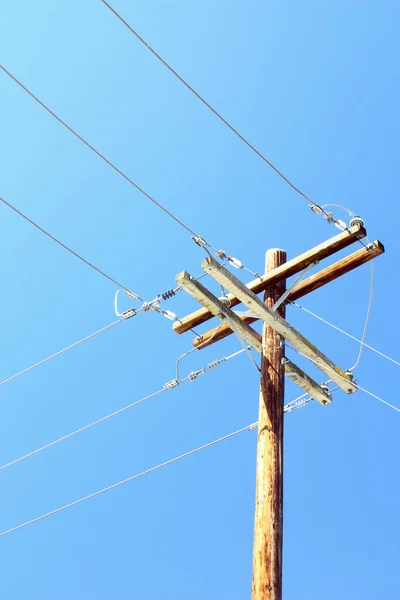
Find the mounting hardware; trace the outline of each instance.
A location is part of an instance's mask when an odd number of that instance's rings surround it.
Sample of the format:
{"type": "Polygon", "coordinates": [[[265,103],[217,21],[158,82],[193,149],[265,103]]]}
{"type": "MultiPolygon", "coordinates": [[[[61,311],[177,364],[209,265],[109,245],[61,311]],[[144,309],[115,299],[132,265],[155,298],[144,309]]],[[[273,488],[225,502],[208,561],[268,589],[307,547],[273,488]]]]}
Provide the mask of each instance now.
{"type": "Polygon", "coordinates": [[[349,224],[350,227],[357,226],[364,227],[365,223],[363,219],[359,216],[354,216],[354,218],[352,218],[349,224]]]}
{"type": "Polygon", "coordinates": [[[150,302],[144,302],[142,306],[142,310],[143,312],[147,312],[151,311],[158,312],[160,311],[159,300],[158,296],[157,298],[150,302]]]}
{"type": "Polygon", "coordinates": [[[161,313],[164,316],[168,319],[174,321],[178,320],[177,316],[174,312],[167,310],[162,310],[161,313]]]}
{"type": "Polygon", "coordinates": [[[122,313],[121,316],[124,319],[128,319],[136,315],[137,314],[137,310],[133,308],[122,313]]]}
{"type": "Polygon", "coordinates": [[[176,379],[175,379],[168,382],[163,385],[163,388],[170,389],[171,389],[179,385],[179,381],[176,379]]]}
{"type": "Polygon", "coordinates": [[[222,297],[221,295],[218,299],[225,307],[230,308],[231,304],[231,302],[228,296],[224,295],[222,297]]]}
{"type": "Polygon", "coordinates": [[[220,249],[222,250],[219,250],[214,254],[218,257],[223,260],[228,260],[228,257],[225,251],[226,250],[220,249]]]}
{"type": "Polygon", "coordinates": [[[135,300],[139,299],[137,295],[134,293],[130,291],[125,291],[126,296],[127,296],[132,299],[135,300]]]}
{"type": "Polygon", "coordinates": [[[323,210],[320,206],[314,203],[314,204],[309,205],[310,210],[317,214],[323,214],[324,211],[323,210]]]}
{"type": "Polygon", "coordinates": [[[202,237],[198,236],[192,236],[192,239],[198,246],[203,247],[207,245],[207,243],[202,237]]]}

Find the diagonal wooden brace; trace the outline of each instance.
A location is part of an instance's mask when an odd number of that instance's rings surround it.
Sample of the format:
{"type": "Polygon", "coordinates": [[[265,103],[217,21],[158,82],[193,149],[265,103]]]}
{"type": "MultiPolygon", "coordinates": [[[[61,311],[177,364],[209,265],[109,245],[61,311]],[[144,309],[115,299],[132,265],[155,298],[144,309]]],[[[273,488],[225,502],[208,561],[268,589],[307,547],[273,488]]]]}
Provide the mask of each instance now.
{"type": "Polygon", "coordinates": [[[247,324],[241,320],[239,316],[226,306],[206,288],[192,277],[188,272],[184,271],[176,275],[176,283],[182,287],[186,291],[196,300],[200,303],[215,316],[223,321],[225,321],[229,324],[230,319],[241,338],[256,350],[261,353],[262,349],[262,343],[259,334],[255,331],[247,324]]]}
{"type": "Polygon", "coordinates": [[[298,351],[318,366],[324,373],[342,389],[347,393],[351,393],[357,390],[356,384],[352,382],[353,376],[343,371],[321,352],[306,338],[284,319],[270,309],[250,290],[228,270],[211,257],[207,257],[202,263],[202,269],[209,274],[233,294],[255,314],[262,319],[265,323],[273,328],[298,351]]]}
{"type": "Polygon", "coordinates": [[[319,402],[323,405],[329,404],[332,401],[330,393],[317,383],[302,370],[288,359],[285,357],[284,362],[285,374],[295,383],[311,396],[311,397],[319,402]]]}

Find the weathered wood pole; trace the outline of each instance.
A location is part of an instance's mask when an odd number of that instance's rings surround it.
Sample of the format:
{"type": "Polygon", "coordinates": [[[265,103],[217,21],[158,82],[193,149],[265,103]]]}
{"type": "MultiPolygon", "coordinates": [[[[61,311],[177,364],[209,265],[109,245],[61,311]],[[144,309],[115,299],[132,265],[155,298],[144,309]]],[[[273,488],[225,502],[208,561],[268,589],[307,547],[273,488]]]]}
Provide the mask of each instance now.
{"type": "MultiPolygon", "coordinates": [[[[255,516],[253,562],[252,600],[282,600],[282,558],[283,536],[283,442],[284,368],[282,361],[284,354],[284,339],[270,327],[263,324],[263,347],[261,375],[257,455],[255,516]]],[[[286,263],[286,252],[279,249],[271,249],[266,254],[266,273],[286,263]]],[[[286,285],[283,281],[265,292],[264,300],[268,307],[272,307],[285,290],[286,285]]],[[[285,308],[283,304],[279,309],[281,316],[285,317],[285,308]]]]}

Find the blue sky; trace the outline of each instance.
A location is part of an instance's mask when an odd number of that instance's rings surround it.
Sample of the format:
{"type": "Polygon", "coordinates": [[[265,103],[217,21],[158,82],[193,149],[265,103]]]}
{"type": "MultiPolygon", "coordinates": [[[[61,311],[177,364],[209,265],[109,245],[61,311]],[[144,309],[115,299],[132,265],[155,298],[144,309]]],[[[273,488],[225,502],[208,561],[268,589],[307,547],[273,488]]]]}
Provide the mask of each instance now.
{"type": "MultiPolygon", "coordinates": [[[[397,2],[181,2],[134,2],[115,0],[114,6],[162,56],[317,203],[341,203],[363,216],[371,239],[382,239],[387,253],[375,262],[375,293],[367,342],[399,359],[393,302],[397,293],[398,231],[399,47],[397,2]]],[[[239,258],[252,269],[262,271],[267,248],[281,246],[292,257],[337,233],[203,106],[118,22],[99,0],[19,1],[4,3],[0,27],[1,63],[139,184],[214,245],[239,258]]],[[[0,556],[3,567],[0,591],[6,599],[137,598],[212,599],[249,597],[251,579],[256,433],[247,433],[1,539],[0,556]]],[[[285,417],[285,505],[284,596],[286,600],[397,598],[399,585],[398,458],[398,414],[360,392],[350,398],[338,391],[331,406],[310,405],[285,417]]],[[[68,133],[5,75],[0,73],[1,195],[101,268],[148,300],[174,285],[174,274],[184,269],[198,275],[203,254],[186,233],[68,133]]],[[[212,372],[0,473],[1,507],[1,532],[257,420],[258,374],[243,354],[212,372]]],[[[156,390],[173,377],[176,358],[191,347],[192,334],[177,336],[163,317],[149,312],[136,317],[1,387],[0,460],[1,465],[156,390]]],[[[113,321],[115,286],[62,250],[5,207],[1,207],[1,380],[113,321]]],[[[366,266],[302,300],[304,305],[358,337],[361,333],[368,301],[370,267],[366,266]]],[[[355,362],[358,344],[291,307],[287,318],[344,369],[355,362]]],[[[356,373],[359,384],[400,407],[397,367],[367,350],[356,373]]],[[[190,356],[181,364],[184,375],[240,348],[234,337],[190,356]]],[[[182,292],[164,306],[182,316],[197,306],[182,292]]],[[[298,396],[299,390],[289,382],[286,389],[287,402],[298,396]]]]}

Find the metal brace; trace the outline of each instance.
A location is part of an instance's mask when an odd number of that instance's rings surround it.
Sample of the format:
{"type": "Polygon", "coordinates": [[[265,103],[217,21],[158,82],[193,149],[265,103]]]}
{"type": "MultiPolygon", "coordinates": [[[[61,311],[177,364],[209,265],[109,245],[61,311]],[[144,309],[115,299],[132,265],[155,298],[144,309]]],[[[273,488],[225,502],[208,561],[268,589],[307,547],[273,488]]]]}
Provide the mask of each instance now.
{"type": "Polygon", "coordinates": [[[314,261],[316,262],[311,263],[303,270],[289,287],[273,306],[271,310],[276,311],[287,298],[292,291],[297,285],[312,268],[317,265],[319,261],[314,261]]]}

